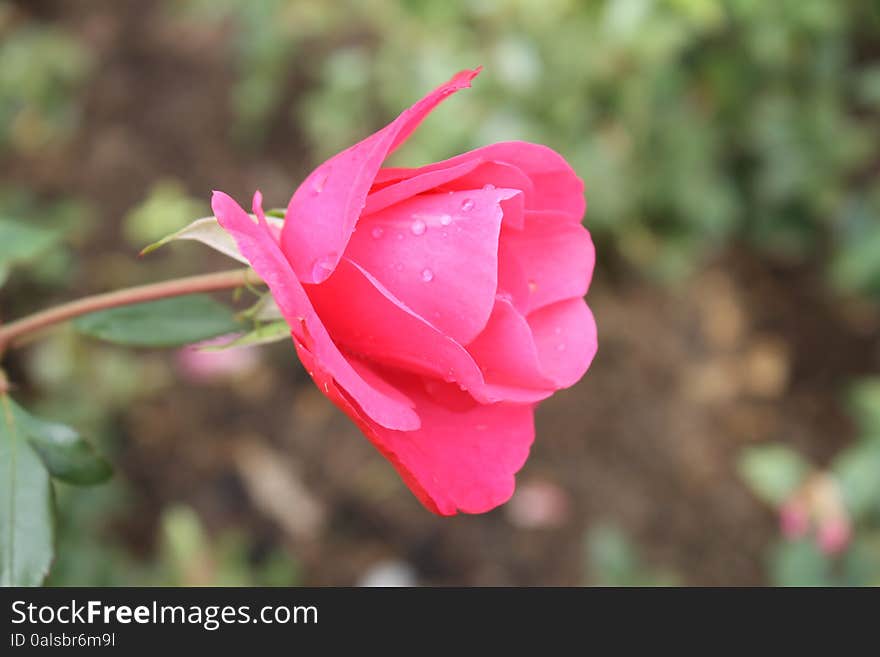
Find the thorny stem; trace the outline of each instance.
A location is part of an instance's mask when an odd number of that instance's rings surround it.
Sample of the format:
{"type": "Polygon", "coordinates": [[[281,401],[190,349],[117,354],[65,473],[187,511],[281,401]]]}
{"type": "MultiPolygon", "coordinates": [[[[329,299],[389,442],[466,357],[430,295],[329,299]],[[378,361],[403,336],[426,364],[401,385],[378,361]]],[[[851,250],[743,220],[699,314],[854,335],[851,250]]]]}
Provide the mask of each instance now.
{"type": "Polygon", "coordinates": [[[5,325],[0,325],[0,357],[7,348],[19,344],[36,332],[48,327],[82,315],[105,309],[194,293],[215,291],[259,284],[263,282],[251,268],[244,268],[194,276],[138,286],[101,294],[90,296],[41,311],[5,325]]]}

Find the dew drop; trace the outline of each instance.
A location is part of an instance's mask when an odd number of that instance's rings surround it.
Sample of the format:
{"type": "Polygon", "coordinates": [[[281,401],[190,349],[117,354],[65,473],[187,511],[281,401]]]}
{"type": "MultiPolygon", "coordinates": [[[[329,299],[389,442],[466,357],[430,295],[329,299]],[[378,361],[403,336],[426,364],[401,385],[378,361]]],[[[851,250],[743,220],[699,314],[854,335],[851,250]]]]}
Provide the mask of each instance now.
{"type": "Polygon", "coordinates": [[[461,207],[462,211],[468,212],[473,209],[475,204],[473,200],[468,198],[462,202],[461,207]]]}
{"type": "Polygon", "coordinates": [[[382,228],[377,226],[378,227],[374,227],[371,231],[371,234],[374,239],[378,239],[381,238],[384,232],[382,228]]]}
{"type": "Polygon", "coordinates": [[[318,258],[314,263],[312,269],[312,277],[316,282],[320,282],[326,279],[333,270],[336,262],[336,254],[331,254],[329,255],[318,258]]]}
{"type": "Polygon", "coordinates": [[[442,226],[446,226],[450,225],[452,221],[452,217],[448,214],[444,214],[439,217],[439,222],[442,226]]]}
{"type": "Polygon", "coordinates": [[[327,180],[329,176],[329,170],[321,172],[317,174],[312,184],[312,192],[316,195],[320,194],[323,190],[327,180]]]}
{"type": "Polygon", "coordinates": [[[421,278],[423,282],[430,282],[433,280],[434,276],[433,272],[427,268],[421,271],[421,278]]]}
{"type": "Polygon", "coordinates": [[[529,280],[528,283],[528,288],[531,293],[534,293],[537,289],[537,283],[533,280],[529,280]]]}
{"type": "Polygon", "coordinates": [[[492,184],[485,184],[482,189],[485,191],[491,191],[496,189],[494,185],[492,184]]]}
{"type": "Polygon", "coordinates": [[[413,234],[417,236],[423,235],[426,230],[426,225],[424,221],[420,219],[416,219],[411,225],[410,229],[413,234]]]}

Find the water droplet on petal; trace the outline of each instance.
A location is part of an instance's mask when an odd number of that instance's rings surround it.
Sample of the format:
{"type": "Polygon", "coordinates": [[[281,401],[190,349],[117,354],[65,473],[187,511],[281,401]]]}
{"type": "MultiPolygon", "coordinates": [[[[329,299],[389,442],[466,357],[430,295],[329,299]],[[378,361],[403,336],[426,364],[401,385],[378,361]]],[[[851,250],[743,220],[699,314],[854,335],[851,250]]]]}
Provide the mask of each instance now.
{"type": "Polygon", "coordinates": [[[534,293],[537,289],[537,283],[533,280],[529,280],[528,283],[528,288],[531,293],[534,293]]]}
{"type": "Polygon", "coordinates": [[[411,225],[411,231],[414,235],[419,236],[424,234],[426,230],[426,225],[424,221],[420,219],[416,219],[411,225]]]}
{"type": "Polygon", "coordinates": [[[566,345],[563,343],[559,343],[556,347],[557,351],[559,351],[561,352],[566,350],[566,345]]]}
{"type": "Polygon", "coordinates": [[[439,217],[439,223],[443,226],[449,226],[452,221],[452,217],[448,214],[444,214],[439,217]]]}
{"type": "Polygon", "coordinates": [[[426,282],[430,282],[433,280],[434,276],[433,272],[427,268],[421,272],[421,277],[422,281],[426,282]]]}
{"type": "Polygon", "coordinates": [[[319,172],[315,177],[312,184],[312,191],[314,195],[320,194],[323,190],[330,173],[329,169],[319,172]]]}
{"type": "Polygon", "coordinates": [[[336,254],[330,254],[330,255],[319,257],[314,263],[312,269],[312,278],[317,282],[324,281],[334,269],[336,262],[336,254]]]}
{"type": "Polygon", "coordinates": [[[485,184],[482,189],[485,191],[490,191],[495,190],[495,186],[492,184],[485,184]]]}
{"type": "Polygon", "coordinates": [[[468,198],[462,202],[461,207],[462,211],[468,212],[473,209],[475,204],[473,200],[468,198]]]}
{"type": "Polygon", "coordinates": [[[371,234],[374,239],[378,239],[381,238],[384,232],[382,228],[377,226],[378,227],[374,227],[371,231],[371,234]]]}

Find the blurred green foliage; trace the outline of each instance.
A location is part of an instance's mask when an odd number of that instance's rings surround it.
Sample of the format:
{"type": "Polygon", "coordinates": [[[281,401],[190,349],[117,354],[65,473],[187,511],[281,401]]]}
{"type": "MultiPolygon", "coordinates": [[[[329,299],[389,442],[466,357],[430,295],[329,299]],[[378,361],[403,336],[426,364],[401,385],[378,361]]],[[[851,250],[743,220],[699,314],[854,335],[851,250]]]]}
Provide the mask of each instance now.
{"type": "Polygon", "coordinates": [[[849,397],[852,414],[859,428],[858,439],[837,455],[825,472],[812,467],[793,448],[780,444],[751,448],[740,455],[740,474],[756,496],[784,515],[787,506],[802,500],[805,516],[804,520],[821,531],[821,524],[842,515],[853,528],[852,537],[838,554],[821,549],[821,542],[805,526],[803,535],[781,539],[771,548],[769,566],[770,579],[777,585],[817,585],[880,586],[880,378],[861,381],[853,387],[849,397]],[[827,487],[817,496],[817,482],[831,484],[833,499],[827,499],[827,487]],[[829,509],[829,502],[840,507],[829,509]]]}
{"type": "Polygon", "coordinates": [[[7,149],[24,154],[31,154],[69,136],[75,128],[80,112],[76,93],[89,74],[92,62],[88,49],[72,36],[54,27],[31,24],[17,26],[12,20],[12,8],[3,1],[0,5],[0,112],[0,154],[7,149]]]}
{"type": "Polygon", "coordinates": [[[148,559],[140,558],[107,527],[107,519],[121,516],[130,503],[123,484],[116,482],[111,485],[92,489],[71,491],[66,488],[59,490],[59,542],[56,559],[46,584],[53,586],[76,586],[87,582],[95,586],[294,586],[301,581],[296,560],[280,550],[258,551],[247,536],[228,530],[210,536],[191,507],[179,505],[166,508],[160,518],[156,534],[155,556],[148,559]]]}
{"type": "Polygon", "coordinates": [[[154,184],[142,202],[127,213],[123,223],[125,236],[130,245],[139,249],[166,236],[179,230],[194,220],[211,214],[207,203],[191,197],[177,180],[164,179],[154,184]]]}
{"type": "Polygon", "coordinates": [[[86,205],[74,199],[67,199],[50,202],[40,202],[27,189],[0,184],[0,288],[4,285],[16,268],[20,268],[27,279],[48,286],[58,285],[69,279],[74,265],[70,246],[80,246],[87,239],[90,226],[91,212],[86,205]]]}
{"type": "Polygon", "coordinates": [[[678,578],[670,572],[650,567],[644,564],[631,540],[618,528],[612,525],[601,524],[592,528],[585,537],[586,557],[586,568],[590,575],[588,584],[602,586],[674,586],[678,584],[678,578]]]}

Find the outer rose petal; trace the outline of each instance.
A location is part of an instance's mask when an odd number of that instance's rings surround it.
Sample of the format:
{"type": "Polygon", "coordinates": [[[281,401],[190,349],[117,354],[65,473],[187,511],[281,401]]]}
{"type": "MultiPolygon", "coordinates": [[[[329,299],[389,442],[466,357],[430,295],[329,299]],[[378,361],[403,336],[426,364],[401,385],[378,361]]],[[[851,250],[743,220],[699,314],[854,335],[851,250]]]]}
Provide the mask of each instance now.
{"type": "Polygon", "coordinates": [[[528,388],[543,391],[547,397],[558,387],[553,380],[544,375],[531,329],[525,318],[506,299],[498,298],[486,328],[467,348],[482,370],[487,382],[498,385],[528,388]]]}
{"type": "Polygon", "coordinates": [[[580,380],[589,367],[597,351],[597,331],[595,321],[591,311],[583,299],[574,298],[552,304],[532,313],[527,317],[527,321],[532,330],[543,372],[555,382],[558,388],[568,387],[580,380]]]}
{"type": "Polygon", "coordinates": [[[520,196],[520,191],[504,189],[482,189],[467,192],[424,194],[409,199],[363,219],[350,242],[346,256],[364,268],[412,310],[441,331],[461,344],[469,342],[483,329],[491,313],[498,284],[498,240],[503,215],[509,210],[506,204],[503,209],[500,203],[520,196]]]}
{"type": "Polygon", "coordinates": [[[587,291],[591,280],[595,262],[595,250],[589,233],[581,224],[567,221],[565,216],[555,212],[527,212],[523,230],[502,230],[499,269],[499,278],[509,281],[522,274],[527,278],[528,297],[524,313],[528,313],[555,302],[575,297],[583,297],[587,291]]]}
{"type": "Polygon", "coordinates": [[[498,259],[499,263],[498,280],[498,295],[511,301],[512,305],[524,316],[527,312],[531,294],[528,283],[528,277],[512,249],[502,237],[499,241],[499,248],[498,259]]]}
{"type": "MultiPolygon", "coordinates": [[[[519,141],[497,143],[476,149],[444,161],[413,169],[397,168],[382,169],[376,176],[374,184],[384,186],[415,176],[436,171],[446,170],[478,158],[486,162],[495,162],[519,169],[531,182],[531,188],[523,188],[526,210],[557,211],[573,221],[580,222],[586,209],[583,183],[563,157],[546,146],[519,141]]],[[[491,182],[497,186],[507,183],[491,182]]]]}
{"type": "Polygon", "coordinates": [[[293,267],[297,277],[302,283],[319,283],[329,277],[341,257],[364,206],[375,176],[384,160],[442,100],[458,90],[470,86],[470,81],[478,74],[478,70],[461,72],[401,114],[386,127],[327,161],[314,170],[295,192],[288,206],[281,241],[283,251],[293,267]]]}
{"type": "MultiPolygon", "coordinates": [[[[322,371],[309,351],[301,344],[295,341],[299,356],[317,384],[337,406],[352,418],[378,450],[393,464],[406,484],[426,508],[441,515],[453,515],[459,510],[468,513],[483,513],[507,501],[514,491],[514,475],[524,464],[534,437],[533,406],[528,404],[505,404],[479,405],[453,385],[396,374],[386,374],[390,384],[403,390],[407,397],[414,401],[416,410],[423,420],[421,429],[408,432],[389,430],[372,423],[335,383],[327,373],[322,371]]],[[[359,369],[368,369],[367,364],[361,363],[359,369]]]]}
{"type": "Polygon", "coordinates": [[[270,231],[261,210],[259,192],[254,197],[254,211],[260,218],[260,224],[254,223],[232,198],[221,192],[213,192],[212,207],[219,223],[233,236],[241,252],[261,278],[267,283],[277,304],[296,338],[307,345],[321,364],[361,407],[372,420],[386,427],[405,430],[417,428],[420,422],[418,416],[404,398],[390,396],[366,381],[357,372],[334,344],[270,231]]]}

